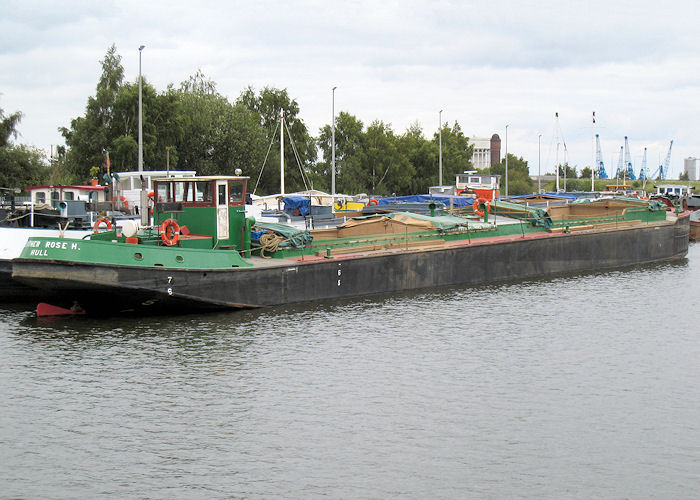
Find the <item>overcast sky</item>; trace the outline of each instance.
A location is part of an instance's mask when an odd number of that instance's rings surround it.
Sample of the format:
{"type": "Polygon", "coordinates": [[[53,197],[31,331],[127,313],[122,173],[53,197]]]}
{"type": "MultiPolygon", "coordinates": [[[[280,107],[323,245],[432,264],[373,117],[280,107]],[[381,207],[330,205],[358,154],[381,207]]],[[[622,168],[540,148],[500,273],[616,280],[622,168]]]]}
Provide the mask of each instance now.
{"type": "Polygon", "coordinates": [[[629,136],[631,157],[638,172],[644,147],[648,147],[648,170],[653,172],[666,157],[670,140],[674,140],[670,175],[677,177],[687,156],[700,157],[700,29],[695,1],[539,1],[517,0],[459,1],[218,1],[138,0],[62,1],[0,0],[0,106],[6,114],[22,111],[19,142],[45,148],[64,143],[57,129],[84,113],[88,96],[94,95],[104,55],[113,42],[122,58],[126,81],[138,80],[138,47],[143,43],[142,73],[161,92],[170,83],[177,85],[199,69],[217,84],[219,92],[234,101],[247,86],[284,88],[299,104],[301,117],[314,137],[332,117],[332,87],[336,86],[335,109],[357,116],[366,126],[376,119],[389,123],[398,134],[417,121],[428,138],[437,131],[441,109],[443,122],[458,122],[468,137],[501,136],[503,152],[508,124],[508,151],[527,160],[532,173],[537,174],[540,151],[542,173],[555,170],[557,136],[562,144],[558,158],[581,168],[593,162],[592,111],[596,112],[595,132],[600,134],[606,170],[614,175],[624,136],[629,136]],[[559,134],[554,112],[559,112],[559,134]]]}

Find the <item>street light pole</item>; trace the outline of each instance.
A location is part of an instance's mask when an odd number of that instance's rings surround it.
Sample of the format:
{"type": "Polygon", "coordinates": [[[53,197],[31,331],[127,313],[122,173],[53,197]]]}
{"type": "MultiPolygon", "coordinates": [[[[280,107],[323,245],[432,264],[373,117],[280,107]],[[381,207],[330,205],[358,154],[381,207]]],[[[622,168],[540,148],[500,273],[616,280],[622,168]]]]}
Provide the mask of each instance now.
{"type": "MultiPolygon", "coordinates": [[[[146,47],[142,44],[139,48],[139,68],[138,91],[138,170],[141,174],[143,171],[143,150],[142,125],[142,50],[146,47]]],[[[141,223],[144,227],[149,224],[149,216],[146,198],[146,187],[144,184],[144,179],[142,173],[140,176],[141,184],[141,188],[139,208],[141,215],[141,223]]]]}
{"type": "Polygon", "coordinates": [[[440,110],[439,113],[439,183],[438,181],[439,186],[443,186],[442,175],[442,143],[441,136],[442,126],[441,115],[443,110],[440,110]]]}
{"type": "Polygon", "coordinates": [[[334,101],[334,94],[337,86],[332,87],[332,156],[331,167],[332,171],[331,182],[331,193],[333,197],[333,202],[335,202],[336,186],[336,182],[335,175],[336,177],[335,158],[335,124],[334,101]]]}
{"type": "Polygon", "coordinates": [[[507,199],[508,195],[508,128],[509,126],[508,123],[505,127],[505,196],[507,199]]]}

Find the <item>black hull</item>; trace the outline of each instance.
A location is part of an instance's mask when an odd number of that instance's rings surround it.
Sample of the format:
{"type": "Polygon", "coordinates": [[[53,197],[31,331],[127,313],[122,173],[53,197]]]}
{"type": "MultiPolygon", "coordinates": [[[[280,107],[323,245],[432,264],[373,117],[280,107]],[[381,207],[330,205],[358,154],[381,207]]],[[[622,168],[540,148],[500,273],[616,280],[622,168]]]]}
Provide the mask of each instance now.
{"type": "Polygon", "coordinates": [[[49,300],[55,297],[54,293],[22,284],[12,278],[12,261],[8,260],[0,259],[0,303],[5,303],[26,302],[40,300],[49,300]]]}
{"type": "Polygon", "coordinates": [[[642,227],[601,230],[567,234],[549,234],[531,238],[508,238],[437,249],[398,251],[369,256],[308,261],[272,260],[265,267],[202,271],[43,262],[17,259],[14,263],[15,278],[26,284],[60,292],[66,305],[76,300],[89,312],[111,310],[178,311],[219,308],[249,308],[333,298],[349,297],[450,285],[469,285],[508,280],[527,279],[579,272],[595,271],[682,258],[687,254],[689,225],[686,215],[673,223],[650,224],[642,227]]]}

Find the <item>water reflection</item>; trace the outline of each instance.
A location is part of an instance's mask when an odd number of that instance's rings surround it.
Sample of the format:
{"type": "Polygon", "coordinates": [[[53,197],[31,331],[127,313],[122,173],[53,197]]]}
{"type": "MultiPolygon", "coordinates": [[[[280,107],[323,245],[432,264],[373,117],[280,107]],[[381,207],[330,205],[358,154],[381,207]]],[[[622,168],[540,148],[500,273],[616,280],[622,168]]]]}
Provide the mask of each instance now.
{"type": "Polygon", "coordinates": [[[71,318],[41,323],[23,306],[2,306],[0,313],[0,379],[3,383],[0,441],[4,449],[0,478],[7,496],[91,498],[108,495],[123,497],[548,497],[684,497],[694,489],[700,445],[690,438],[700,431],[696,416],[700,411],[700,351],[696,331],[700,289],[699,250],[692,246],[688,261],[538,280],[428,290],[236,312],[157,317],[71,318]]]}

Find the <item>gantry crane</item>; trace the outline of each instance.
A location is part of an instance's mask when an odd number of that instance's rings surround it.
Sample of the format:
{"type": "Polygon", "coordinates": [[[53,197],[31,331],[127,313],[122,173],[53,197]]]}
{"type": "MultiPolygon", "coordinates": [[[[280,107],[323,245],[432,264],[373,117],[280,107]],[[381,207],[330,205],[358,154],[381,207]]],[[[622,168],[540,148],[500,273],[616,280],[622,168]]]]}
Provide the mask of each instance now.
{"type": "Polygon", "coordinates": [[[624,137],[625,143],[624,142],[625,158],[625,168],[627,176],[630,180],[636,180],[631,160],[631,157],[629,149],[628,138],[627,136],[624,137]]]}
{"type": "Polygon", "coordinates": [[[659,180],[665,180],[668,174],[670,163],[671,154],[672,146],[674,141],[671,139],[668,152],[664,163],[659,166],[652,175],[649,176],[649,178],[659,180]]]}
{"type": "Polygon", "coordinates": [[[673,144],[673,140],[671,140],[670,143],[669,148],[664,164],[659,167],[660,172],[659,174],[659,178],[663,180],[664,179],[665,179],[669,172],[671,155],[672,148],[673,144]]]}
{"type": "Polygon", "coordinates": [[[603,179],[607,179],[608,177],[604,167],[604,165],[600,143],[599,134],[596,134],[596,167],[598,178],[603,179]]]}
{"type": "Polygon", "coordinates": [[[645,146],[643,154],[642,164],[638,179],[641,180],[646,180],[647,155],[647,149],[645,146]]]}
{"type": "Polygon", "coordinates": [[[621,146],[619,155],[617,168],[615,177],[619,179],[619,178],[624,177],[625,173],[623,167],[623,162],[624,148],[625,147],[621,146]]]}

